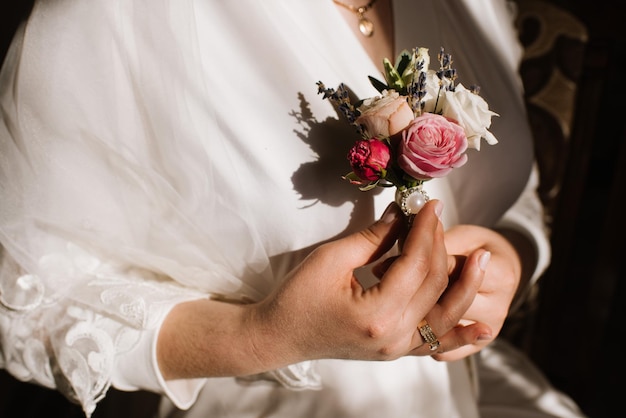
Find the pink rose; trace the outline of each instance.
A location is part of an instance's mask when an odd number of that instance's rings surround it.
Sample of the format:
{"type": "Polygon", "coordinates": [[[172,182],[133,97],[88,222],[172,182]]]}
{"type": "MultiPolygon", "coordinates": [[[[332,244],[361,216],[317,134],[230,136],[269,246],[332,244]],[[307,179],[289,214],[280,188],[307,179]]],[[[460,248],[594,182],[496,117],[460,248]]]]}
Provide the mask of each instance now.
{"type": "Polygon", "coordinates": [[[413,111],[408,104],[406,98],[393,91],[389,91],[385,90],[382,97],[377,97],[365,100],[363,104],[359,108],[361,115],[357,118],[356,122],[364,127],[369,137],[375,137],[384,138],[389,137],[399,132],[406,127],[414,117],[413,111]]]}
{"type": "Polygon", "coordinates": [[[358,140],[348,153],[348,158],[354,173],[358,177],[363,180],[370,181],[374,181],[378,180],[384,176],[390,159],[390,151],[387,145],[383,142],[375,138],[367,140],[358,140]]]}
{"type": "Polygon", "coordinates": [[[444,177],[454,168],[460,167],[466,163],[467,159],[465,152],[468,147],[468,141],[463,128],[452,120],[440,115],[429,113],[425,113],[414,119],[402,133],[402,137],[399,147],[398,164],[407,174],[419,180],[428,180],[432,178],[444,177]]]}

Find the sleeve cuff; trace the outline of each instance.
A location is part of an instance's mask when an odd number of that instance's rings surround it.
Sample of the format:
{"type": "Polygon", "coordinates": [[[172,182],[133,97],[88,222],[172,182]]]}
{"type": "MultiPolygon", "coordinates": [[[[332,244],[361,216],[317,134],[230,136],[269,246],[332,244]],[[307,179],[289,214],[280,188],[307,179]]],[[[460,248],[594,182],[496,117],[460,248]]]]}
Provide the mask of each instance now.
{"type": "Polygon", "coordinates": [[[188,410],[195,402],[207,379],[197,379],[165,380],[162,375],[158,365],[156,351],[158,338],[162,323],[171,309],[182,300],[163,307],[160,311],[160,316],[156,326],[152,328],[134,331],[139,334],[137,343],[129,350],[117,355],[115,369],[112,376],[112,383],[115,388],[125,391],[145,390],[167,396],[178,409],[188,410]]]}
{"type": "Polygon", "coordinates": [[[506,215],[498,222],[497,227],[510,229],[518,232],[527,237],[535,249],[536,263],[528,285],[532,286],[546,269],[550,265],[551,251],[551,247],[547,237],[543,229],[537,226],[534,221],[530,220],[520,213],[512,212],[506,215]]]}
{"type": "Polygon", "coordinates": [[[503,216],[497,224],[497,228],[507,228],[518,232],[526,236],[533,245],[535,250],[536,260],[536,264],[530,279],[529,285],[533,285],[550,264],[551,256],[551,245],[549,240],[549,236],[544,219],[544,208],[536,192],[539,182],[539,173],[537,165],[534,163],[527,185],[517,201],[503,216]]]}

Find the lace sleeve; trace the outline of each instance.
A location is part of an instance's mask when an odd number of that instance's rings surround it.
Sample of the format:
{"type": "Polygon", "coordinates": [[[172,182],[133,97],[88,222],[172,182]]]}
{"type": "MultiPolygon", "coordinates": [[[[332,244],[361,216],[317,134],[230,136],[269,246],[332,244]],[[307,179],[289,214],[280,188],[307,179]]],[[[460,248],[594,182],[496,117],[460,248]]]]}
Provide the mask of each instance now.
{"type": "Polygon", "coordinates": [[[115,372],[116,359],[133,349],[139,342],[144,331],[155,329],[172,306],[180,301],[205,297],[145,271],[123,269],[119,266],[109,265],[68,243],[66,253],[47,256],[39,262],[51,273],[45,280],[35,275],[25,274],[5,250],[2,254],[0,278],[0,366],[22,381],[29,381],[58,390],[70,399],[81,404],[87,416],[91,414],[110,386],[115,372]],[[71,292],[55,293],[55,287],[71,287],[71,292]]]}

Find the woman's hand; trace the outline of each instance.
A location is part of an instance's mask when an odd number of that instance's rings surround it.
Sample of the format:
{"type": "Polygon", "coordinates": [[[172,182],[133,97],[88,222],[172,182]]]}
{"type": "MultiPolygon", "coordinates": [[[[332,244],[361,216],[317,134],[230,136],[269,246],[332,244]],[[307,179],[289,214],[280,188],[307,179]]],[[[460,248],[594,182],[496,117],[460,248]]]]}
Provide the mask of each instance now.
{"type": "MultiPolygon", "coordinates": [[[[504,236],[490,229],[472,225],[459,225],[448,230],[445,234],[445,242],[448,252],[456,256],[450,256],[450,265],[455,269],[462,268],[467,258],[477,251],[489,251],[491,255],[482,284],[474,301],[463,317],[460,326],[478,321],[489,325],[493,332],[494,338],[500,332],[509,310],[511,303],[519,284],[522,271],[521,260],[515,248],[504,236]]],[[[486,335],[474,344],[464,345],[457,348],[451,347],[442,347],[439,353],[432,355],[435,359],[445,361],[457,360],[477,352],[490,342],[486,335]]]]}
{"type": "MultiPolygon", "coordinates": [[[[402,253],[389,265],[378,284],[365,291],[354,277],[354,270],[375,260],[388,250],[396,239],[402,224],[395,204],[390,206],[380,221],[364,231],[318,247],[309,257],[290,274],[283,286],[258,306],[254,313],[257,322],[262,325],[256,339],[263,341],[269,335],[280,333],[271,338],[287,342],[281,357],[292,355],[291,362],[315,358],[343,358],[369,360],[391,360],[407,354],[431,354],[417,330],[418,323],[430,312],[429,322],[443,333],[452,330],[441,343],[459,345],[475,342],[478,335],[491,332],[480,325],[466,329],[453,329],[471,304],[482,281],[483,273],[477,266],[477,261],[466,269],[457,285],[440,301],[441,295],[448,286],[449,269],[442,228],[436,211],[441,209],[441,203],[433,200],[417,216],[404,244],[402,253]]],[[[276,355],[277,351],[268,351],[266,356],[276,355]]],[[[279,359],[263,359],[271,364],[279,359]]]]}
{"type": "Polygon", "coordinates": [[[477,322],[465,327],[457,327],[464,313],[469,312],[485,272],[479,268],[480,250],[469,256],[455,284],[449,286],[449,261],[445,246],[443,229],[438,217],[442,204],[432,200],[418,214],[404,244],[402,253],[388,262],[379,283],[365,290],[355,278],[354,270],[376,260],[393,246],[404,223],[395,204],[390,205],[381,219],[365,230],[320,246],[289,274],[280,286],[264,300],[248,306],[205,300],[183,303],[174,308],[162,326],[156,353],[165,379],[206,376],[231,376],[258,373],[306,360],[325,358],[372,360],[390,360],[406,355],[428,355],[432,353],[417,330],[418,324],[428,313],[428,321],[437,334],[443,348],[475,343],[480,336],[491,333],[489,326],[477,322]]]}

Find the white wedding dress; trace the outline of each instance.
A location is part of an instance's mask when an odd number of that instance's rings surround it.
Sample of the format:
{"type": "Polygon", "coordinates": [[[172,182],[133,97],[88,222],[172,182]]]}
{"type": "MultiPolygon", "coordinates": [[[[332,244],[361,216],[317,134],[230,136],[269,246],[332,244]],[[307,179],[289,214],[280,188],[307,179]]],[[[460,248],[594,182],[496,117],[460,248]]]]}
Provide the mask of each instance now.
{"type": "MultiPolygon", "coordinates": [[[[392,362],[322,361],[300,364],[248,379],[227,378],[164,382],[156,366],[155,343],[160,324],[175,303],[210,296],[253,301],[263,297],[317,243],[344,235],[370,224],[393,198],[392,191],[363,193],[340,178],[349,170],[345,156],[356,135],[317,92],[317,80],[333,87],[344,81],[359,98],[376,94],[366,76],[379,74],[331,1],[295,0],[138,0],[46,1],[37,1],[28,23],[20,29],[7,56],[0,79],[0,241],[3,247],[0,268],[0,365],[17,378],[53,388],[78,401],[89,415],[111,385],[123,390],[148,389],[165,395],[161,415],[188,412],[188,416],[285,417],[478,417],[477,385],[471,360],[443,364],[428,358],[405,358],[392,362]]],[[[402,1],[394,1],[397,49],[427,46],[435,57],[441,45],[452,54],[463,84],[481,84],[481,94],[501,117],[494,120],[492,130],[501,143],[470,154],[468,163],[448,178],[427,183],[428,194],[445,201],[445,223],[507,224],[525,233],[535,241],[539,256],[535,277],[546,267],[549,251],[532,189],[509,211],[524,188],[532,168],[532,146],[516,72],[520,54],[506,1],[402,1]]]]}

